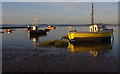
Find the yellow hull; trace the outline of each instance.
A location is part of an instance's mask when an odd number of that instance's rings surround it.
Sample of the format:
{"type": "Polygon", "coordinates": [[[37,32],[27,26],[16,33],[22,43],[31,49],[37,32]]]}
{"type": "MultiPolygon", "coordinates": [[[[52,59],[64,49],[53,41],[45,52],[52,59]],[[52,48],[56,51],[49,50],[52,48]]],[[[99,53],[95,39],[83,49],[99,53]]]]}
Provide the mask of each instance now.
{"type": "Polygon", "coordinates": [[[68,32],[68,36],[70,40],[75,39],[94,39],[97,38],[95,39],[104,38],[111,37],[113,32],[111,31],[107,32],[68,32]]]}

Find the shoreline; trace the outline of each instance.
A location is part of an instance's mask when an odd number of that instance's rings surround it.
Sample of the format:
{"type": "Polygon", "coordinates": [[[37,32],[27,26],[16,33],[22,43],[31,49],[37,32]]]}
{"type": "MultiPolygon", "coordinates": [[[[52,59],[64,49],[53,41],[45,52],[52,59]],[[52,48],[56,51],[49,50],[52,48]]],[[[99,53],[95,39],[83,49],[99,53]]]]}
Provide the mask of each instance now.
{"type": "Polygon", "coordinates": [[[5,49],[3,48],[2,64],[3,68],[3,73],[6,72],[117,72],[118,70],[118,62],[116,57],[114,56],[99,56],[95,57],[91,56],[83,56],[78,53],[73,53],[62,51],[62,50],[57,53],[50,53],[48,52],[53,52],[51,48],[51,50],[49,48],[45,50],[40,48],[41,49],[36,50],[32,49],[22,49],[24,50],[17,49],[19,48],[11,49],[5,49]],[[19,52],[17,51],[19,50],[19,52]]]}

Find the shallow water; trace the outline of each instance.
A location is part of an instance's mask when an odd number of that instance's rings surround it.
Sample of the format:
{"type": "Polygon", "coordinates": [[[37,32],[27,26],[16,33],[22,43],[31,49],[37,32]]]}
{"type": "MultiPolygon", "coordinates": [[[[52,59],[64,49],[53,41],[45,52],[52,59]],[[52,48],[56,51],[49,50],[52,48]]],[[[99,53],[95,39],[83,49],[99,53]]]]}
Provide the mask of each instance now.
{"type": "Polygon", "coordinates": [[[114,30],[114,40],[112,39],[108,42],[90,43],[91,42],[87,43],[73,44],[69,43],[68,48],[60,48],[50,47],[52,48],[36,46],[36,44],[47,40],[50,41],[48,40],[62,39],[60,38],[64,35],[67,35],[67,32],[71,30],[84,31],[88,31],[89,26],[75,26],[71,29],[68,29],[68,27],[59,26],[54,30],[47,32],[47,35],[42,36],[38,37],[32,37],[32,39],[27,31],[25,30],[28,30],[24,28],[22,29],[17,29],[11,33],[3,33],[2,36],[3,57],[3,72],[13,72],[18,71],[23,72],[23,71],[27,72],[29,71],[31,72],[48,71],[62,72],[67,71],[69,72],[74,71],[90,72],[90,71],[94,72],[95,71],[99,72],[98,71],[102,72],[103,71],[111,72],[116,72],[118,69],[118,30],[118,26],[114,27],[110,26],[107,28],[113,28],[114,30]],[[34,69],[32,68],[33,66],[34,68],[34,69]],[[83,69],[86,68],[88,69],[83,69]],[[93,66],[94,64],[94,68],[93,66]]]}

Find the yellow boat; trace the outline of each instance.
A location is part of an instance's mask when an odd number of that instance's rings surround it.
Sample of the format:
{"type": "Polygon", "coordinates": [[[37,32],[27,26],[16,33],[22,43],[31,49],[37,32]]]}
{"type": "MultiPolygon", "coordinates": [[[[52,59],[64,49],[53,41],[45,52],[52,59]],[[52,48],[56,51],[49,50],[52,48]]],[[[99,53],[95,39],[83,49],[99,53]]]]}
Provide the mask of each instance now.
{"type": "Polygon", "coordinates": [[[93,17],[93,2],[92,5],[92,24],[93,25],[89,26],[89,32],[81,32],[74,30],[75,31],[70,31],[68,32],[68,36],[70,40],[74,40],[87,41],[96,41],[107,40],[105,39],[109,40],[108,39],[110,40],[113,33],[113,29],[108,29],[104,26],[99,26],[96,24],[94,24],[93,17]]]}
{"type": "Polygon", "coordinates": [[[68,34],[69,39],[71,40],[75,39],[73,40],[87,41],[95,41],[93,40],[97,41],[106,40],[107,39],[108,40],[109,39],[110,40],[113,33],[113,29],[107,29],[104,25],[103,27],[105,28],[102,28],[98,30],[98,29],[97,25],[93,25],[88,28],[90,28],[90,32],[79,32],[75,30],[73,31],[69,31],[68,34]],[[93,33],[93,26],[95,30],[94,31],[93,33]]]}

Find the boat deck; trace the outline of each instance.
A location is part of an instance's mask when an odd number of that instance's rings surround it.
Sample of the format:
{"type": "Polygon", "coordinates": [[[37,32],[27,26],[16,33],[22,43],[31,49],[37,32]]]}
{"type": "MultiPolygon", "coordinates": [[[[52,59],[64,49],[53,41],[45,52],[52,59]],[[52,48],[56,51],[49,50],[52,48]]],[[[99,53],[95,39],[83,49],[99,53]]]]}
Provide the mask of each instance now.
{"type": "Polygon", "coordinates": [[[71,33],[101,33],[112,32],[114,30],[112,29],[108,29],[106,30],[95,32],[86,32],[78,31],[72,30],[74,31],[68,31],[71,33]]]}

